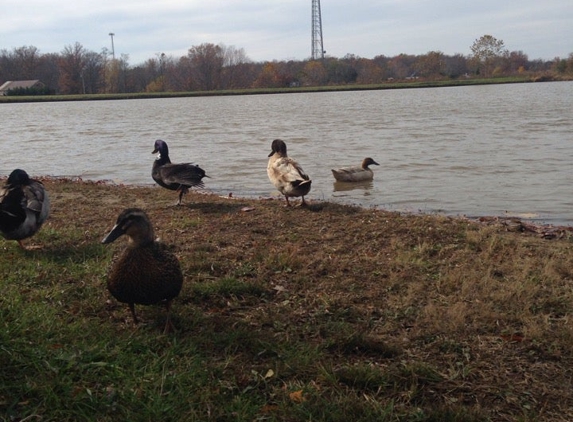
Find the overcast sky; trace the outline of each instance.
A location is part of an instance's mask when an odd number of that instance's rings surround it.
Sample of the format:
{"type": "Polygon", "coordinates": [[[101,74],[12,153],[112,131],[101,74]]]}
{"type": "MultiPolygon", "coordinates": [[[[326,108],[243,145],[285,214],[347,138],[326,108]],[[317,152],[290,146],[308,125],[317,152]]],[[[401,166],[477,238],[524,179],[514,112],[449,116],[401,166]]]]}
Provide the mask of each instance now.
{"type": "MultiPolygon", "coordinates": [[[[2,19],[0,26],[0,49],[10,50],[24,46],[35,46],[43,53],[59,53],[66,47],[78,42],[89,51],[101,52],[104,47],[111,51],[110,31],[114,33],[115,55],[128,54],[130,65],[139,64],[162,53],[178,58],[186,54],[190,47],[205,43],[220,44],[242,48],[250,59],[256,61],[304,60],[311,56],[311,0],[76,0],[68,2],[49,0],[0,0],[2,19]]],[[[487,33],[503,41],[508,51],[522,51],[531,59],[567,58],[573,51],[573,0],[483,0],[475,1],[453,0],[321,0],[324,47],[328,56],[339,57],[351,54],[366,58],[383,55],[392,57],[401,53],[419,55],[435,50],[449,55],[458,54],[469,55],[474,41],[487,33]]]]}

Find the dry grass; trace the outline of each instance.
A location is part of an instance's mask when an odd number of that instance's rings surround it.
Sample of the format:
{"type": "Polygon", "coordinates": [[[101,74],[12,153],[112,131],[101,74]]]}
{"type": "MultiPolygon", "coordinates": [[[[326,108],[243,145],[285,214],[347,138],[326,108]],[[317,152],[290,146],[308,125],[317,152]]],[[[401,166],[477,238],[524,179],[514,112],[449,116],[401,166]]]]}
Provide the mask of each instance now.
{"type": "MultiPolygon", "coordinates": [[[[45,181],[52,198],[53,212],[47,224],[31,242],[43,247],[36,253],[19,253],[15,244],[3,243],[16,266],[22,260],[60,259],[62,268],[57,280],[47,274],[44,280],[67,292],[58,299],[58,319],[83,318],[85,327],[110,327],[116,337],[149,336],[161,343],[161,310],[150,307],[137,310],[144,319],[158,322],[133,331],[127,307],[110,300],[102,281],[111,252],[97,245],[123,208],[134,206],[146,208],[162,241],[174,246],[187,278],[181,295],[172,308],[177,331],[170,341],[203,358],[212,383],[218,383],[210,400],[227,385],[237,403],[257,397],[247,410],[222,411],[206,410],[181,416],[181,420],[337,420],[334,416],[344,408],[356,420],[418,420],[573,421],[573,325],[569,319],[573,312],[573,245],[568,229],[561,239],[547,240],[528,232],[510,232],[507,225],[483,223],[438,216],[409,215],[315,202],[310,207],[286,209],[282,201],[227,198],[193,193],[185,197],[183,206],[173,206],[177,194],[157,188],[135,188],[55,180],[45,181]],[[81,280],[66,270],[66,261],[77,263],[76,253],[89,255],[93,275],[81,280]],[[79,294],[79,287],[91,293],[79,294]]],[[[26,405],[14,405],[11,400],[31,400],[0,391],[0,406],[10,404],[11,414],[28,415],[26,405]]],[[[26,286],[21,293],[33,296],[34,286],[26,286]]]]}

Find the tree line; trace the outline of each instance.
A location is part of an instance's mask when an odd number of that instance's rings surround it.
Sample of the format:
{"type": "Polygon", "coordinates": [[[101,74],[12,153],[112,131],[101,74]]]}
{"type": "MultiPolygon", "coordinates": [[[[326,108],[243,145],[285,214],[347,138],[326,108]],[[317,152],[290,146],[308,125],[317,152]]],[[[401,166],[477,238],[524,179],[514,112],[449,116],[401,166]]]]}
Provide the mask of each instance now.
{"type": "Polygon", "coordinates": [[[123,54],[118,58],[111,58],[107,49],[97,52],[87,50],[79,43],[66,46],[61,52],[43,54],[34,46],[22,46],[9,51],[5,49],[0,50],[0,84],[10,80],[24,80],[39,79],[49,91],[59,94],[82,94],[203,91],[260,88],[277,88],[297,86],[314,86],[360,84],[380,84],[390,81],[419,79],[428,80],[525,75],[540,75],[568,78],[573,77],[573,52],[566,58],[557,58],[547,61],[539,59],[531,60],[521,51],[508,52],[503,42],[490,35],[485,35],[475,40],[471,48],[472,54],[467,56],[461,54],[447,55],[439,51],[433,51],[420,55],[401,54],[393,57],[381,55],[368,59],[349,54],[341,58],[330,57],[320,60],[300,60],[253,62],[242,48],[206,43],[191,47],[185,56],[176,58],[161,53],[139,65],[129,65],[129,55],[123,54]]]}

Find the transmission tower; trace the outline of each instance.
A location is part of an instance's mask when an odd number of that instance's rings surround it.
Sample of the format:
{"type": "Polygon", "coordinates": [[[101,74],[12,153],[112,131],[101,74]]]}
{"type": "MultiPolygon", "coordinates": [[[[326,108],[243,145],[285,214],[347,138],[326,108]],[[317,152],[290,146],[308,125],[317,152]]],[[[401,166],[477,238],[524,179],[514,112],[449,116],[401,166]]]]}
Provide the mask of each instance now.
{"type": "Polygon", "coordinates": [[[312,25],[311,58],[314,60],[320,59],[324,59],[324,52],[322,26],[320,0],[312,0],[312,25]]]}

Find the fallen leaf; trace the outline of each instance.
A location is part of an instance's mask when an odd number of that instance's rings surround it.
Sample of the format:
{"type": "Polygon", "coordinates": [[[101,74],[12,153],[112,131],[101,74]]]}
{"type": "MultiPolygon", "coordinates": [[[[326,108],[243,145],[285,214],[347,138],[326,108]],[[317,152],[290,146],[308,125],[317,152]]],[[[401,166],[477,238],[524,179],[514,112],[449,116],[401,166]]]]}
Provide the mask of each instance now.
{"type": "Polygon", "coordinates": [[[290,400],[296,403],[301,403],[305,401],[306,400],[303,396],[303,392],[302,390],[298,390],[289,394],[289,398],[292,399],[290,400]]]}

